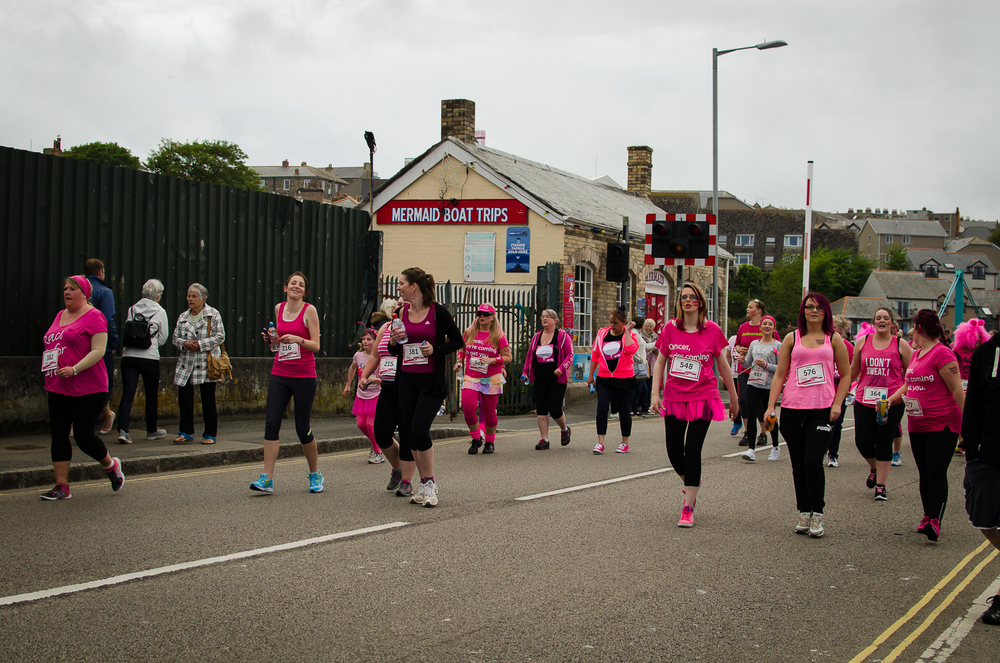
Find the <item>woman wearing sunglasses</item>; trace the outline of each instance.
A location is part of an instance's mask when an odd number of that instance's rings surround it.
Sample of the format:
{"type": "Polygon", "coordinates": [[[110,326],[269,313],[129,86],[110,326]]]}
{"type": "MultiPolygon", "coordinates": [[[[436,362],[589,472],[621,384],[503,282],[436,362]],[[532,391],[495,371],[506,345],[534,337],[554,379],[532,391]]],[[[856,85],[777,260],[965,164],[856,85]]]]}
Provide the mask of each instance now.
{"type": "Polygon", "coordinates": [[[476,313],[476,320],[466,331],[464,336],[465,348],[459,350],[454,368],[456,372],[464,366],[464,375],[461,393],[461,405],[465,421],[469,428],[472,439],[468,453],[474,456],[482,445],[483,454],[492,454],[494,450],[496,429],[498,423],[497,406],[505,381],[503,374],[504,366],[512,361],[512,355],[507,338],[500,328],[494,306],[489,303],[482,303],[476,313]],[[481,437],[477,411],[481,411],[485,426],[485,437],[481,437]]]}

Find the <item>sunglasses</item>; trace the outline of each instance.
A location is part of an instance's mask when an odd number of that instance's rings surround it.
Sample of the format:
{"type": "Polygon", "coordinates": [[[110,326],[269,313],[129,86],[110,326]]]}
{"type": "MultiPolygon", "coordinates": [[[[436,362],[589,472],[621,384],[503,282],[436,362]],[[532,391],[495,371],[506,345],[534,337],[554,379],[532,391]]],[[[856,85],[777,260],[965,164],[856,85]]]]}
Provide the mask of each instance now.
{"type": "Polygon", "coordinates": [[[493,315],[494,314],[490,312],[478,311],[476,313],[476,317],[488,317],[493,315]]]}
{"type": "Polygon", "coordinates": [[[697,295],[681,295],[679,299],[683,301],[687,300],[691,300],[698,301],[699,299],[697,295]]]}

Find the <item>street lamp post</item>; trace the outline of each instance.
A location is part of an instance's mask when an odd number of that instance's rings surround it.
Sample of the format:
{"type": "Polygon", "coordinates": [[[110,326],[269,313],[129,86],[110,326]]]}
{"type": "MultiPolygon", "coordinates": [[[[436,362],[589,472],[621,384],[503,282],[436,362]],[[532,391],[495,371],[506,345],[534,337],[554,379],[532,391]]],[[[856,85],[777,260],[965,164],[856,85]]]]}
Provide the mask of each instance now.
{"type": "MultiPolygon", "coordinates": [[[[718,221],[718,105],[717,80],[717,63],[718,57],[732,52],[751,49],[764,50],[786,46],[787,42],[780,40],[768,41],[756,45],[723,50],[713,49],[712,71],[713,75],[713,185],[712,212],[718,221]]],[[[711,319],[718,324],[720,319],[718,313],[718,259],[713,267],[712,302],[711,319]]]]}

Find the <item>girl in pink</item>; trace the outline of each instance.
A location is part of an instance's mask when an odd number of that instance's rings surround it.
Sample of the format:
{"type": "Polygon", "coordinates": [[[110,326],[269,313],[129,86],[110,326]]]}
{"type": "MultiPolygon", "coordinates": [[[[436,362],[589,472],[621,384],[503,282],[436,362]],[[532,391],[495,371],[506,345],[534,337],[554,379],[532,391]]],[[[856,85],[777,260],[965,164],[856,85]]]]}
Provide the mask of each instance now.
{"type": "Polygon", "coordinates": [[[839,385],[834,382],[835,373],[849,375],[850,367],[847,350],[841,336],[834,331],[832,311],[826,297],[818,293],[808,293],[800,305],[797,330],[786,335],[780,349],[778,365],[772,383],[768,406],[769,416],[774,416],[777,399],[784,391],[779,429],[786,442],[792,469],[799,519],[794,532],[816,538],[824,536],[825,480],[823,460],[828,450],[834,423],[840,416],[843,403],[850,385],[850,380],[840,380],[839,385]]]}
{"type": "Polygon", "coordinates": [[[111,482],[113,491],[119,490],[125,481],[119,458],[111,458],[101,438],[94,434],[94,423],[103,409],[108,387],[107,371],[103,360],[108,332],[107,318],[88,302],[93,286],[85,276],[72,276],[65,280],[63,290],[65,309],[58,313],[43,338],[44,347],[41,366],[48,398],[51,438],[51,452],[56,486],[40,496],[47,501],[70,499],[71,493],[67,478],[73,450],[69,438],[71,427],[75,426],[77,446],[103,466],[111,482]]]}
{"type": "MultiPolygon", "coordinates": [[[[983,319],[973,319],[962,323],[956,327],[951,348],[955,352],[959,367],[963,390],[967,392],[968,381],[971,364],[971,358],[976,346],[990,339],[990,335],[985,331],[983,319]]],[[[964,454],[961,434],[955,452],[958,456],[964,454]]]]}
{"type": "Polygon", "coordinates": [[[682,512],[678,527],[693,527],[693,513],[701,480],[701,451],[711,421],[721,421],[727,418],[712,365],[716,365],[730,396],[729,419],[736,421],[739,410],[739,402],[730,366],[725,357],[726,339],[720,327],[707,318],[707,301],[701,289],[693,283],[683,285],[675,309],[675,317],[666,323],[657,341],[658,356],[653,371],[651,406],[653,412],[661,413],[665,420],[665,440],[668,457],[684,486],[682,512]]]}
{"type": "Polygon", "coordinates": [[[634,371],[633,357],[640,347],[637,333],[633,331],[634,323],[629,322],[624,308],[618,307],[611,313],[609,326],[597,331],[590,361],[591,369],[587,384],[593,388],[596,373],[596,389],[598,400],[596,425],[598,441],[593,450],[594,454],[603,454],[608,424],[608,415],[612,398],[618,410],[622,440],[615,453],[627,453],[632,424],[630,410],[632,395],[637,387],[634,371]]]}
{"type": "Polygon", "coordinates": [[[896,392],[903,385],[903,374],[909,364],[912,352],[908,345],[892,334],[893,312],[888,307],[879,307],[871,321],[876,333],[865,336],[855,351],[851,369],[851,382],[857,380],[854,408],[856,446],[869,465],[870,470],[866,483],[867,489],[875,488],[874,501],[887,501],[886,485],[893,455],[893,441],[904,411],[902,402],[890,407],[885,422],[878,423],[876,415],[880,400],[896,392]]]}
{"type": "MultiPolygon", "coordinates": [[[[323,492],[324,479],[318,468],[318,453],[316,441],[311,430],[311,413],[317,387],[317,378],[314,354],[319,351],[319,320],[316,308],[305,301],[308,295],[308,283],[304,273],[297,271],[287,278],[284,288],[286,302],[276,305],[274,310],[278,344],[268,387],[264,439],[264,473],[250,485],[250,489],[268,494],[273,493],[275,467],[280,448],[279,433],[283,414],[291,399],[295,399],[295,427],[308,467],[309,493],[323,492]]],[[[271,343],[265,331],[262,336],[266,342],[271,343]]]]}
{"type": "Polygon", "coordinates": [[[372,448],[368,458],[370,464],[383,464],[386,460],[375,438],[374,423],[377,403],[381,388],[379,381],[361,382],[362,375],[375,347],[376,331],[370,328],[364,331],[361,338],[362,349],[354,354],[343,393],[344,398],[349,396],[352,379],[356,372],[358,381],[352,412],[356,417],[356,422],[358,427],[370,441],[372,448]]]}
{"type": "Polygon", "coordinates": [[[512,355],[507,338],[499,327],[494,306],[488,302],[477,307],[476,322],[467,329],[464,336],[465,347],[457,352],[457,361],[454,367],[456,372],[464,366],[464,375],[461,393],[461,405],[465,421],[469,428],[472,439],[468,453],[473,456],[483,446],[483,454],[493,454],[495,446],[495,435],[498,422],[497,406],[505,381],[503,374],[504,366],[512,361],[512,355]],[[481,410],[485,426],[485,438],[481,437],[477,412],[481,410]]]}
{"type": "Polygon", "coordinates": [[[961,428],[961,415],[965,400],[958,363],[954,352],[942,343],[943,330],[937,315],[929,309],[922,309],[913,317],[916,347],[904,377],[904,384],[889,399],[890,405],[905,403],[910,443],[919,476],[919,488],[924,514],[917,531],[924,534],[932,541],[938,540],[948,494],[948,481],[947,472],[961,428]]]}

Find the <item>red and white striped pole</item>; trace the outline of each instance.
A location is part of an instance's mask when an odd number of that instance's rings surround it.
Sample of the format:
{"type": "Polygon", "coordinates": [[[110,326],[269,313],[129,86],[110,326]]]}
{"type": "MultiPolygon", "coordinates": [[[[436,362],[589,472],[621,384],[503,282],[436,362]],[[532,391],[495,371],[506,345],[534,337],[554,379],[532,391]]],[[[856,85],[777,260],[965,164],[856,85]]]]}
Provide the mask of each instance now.
{"type": "Polygon", "coordinates": [[[802,297],[804,298],[809,291],[810,256],[811,252],[812,207],[813,161],[809,160],[807,166],[807,180],[805,221],[803,253],[803,280],[802,297]]]}

